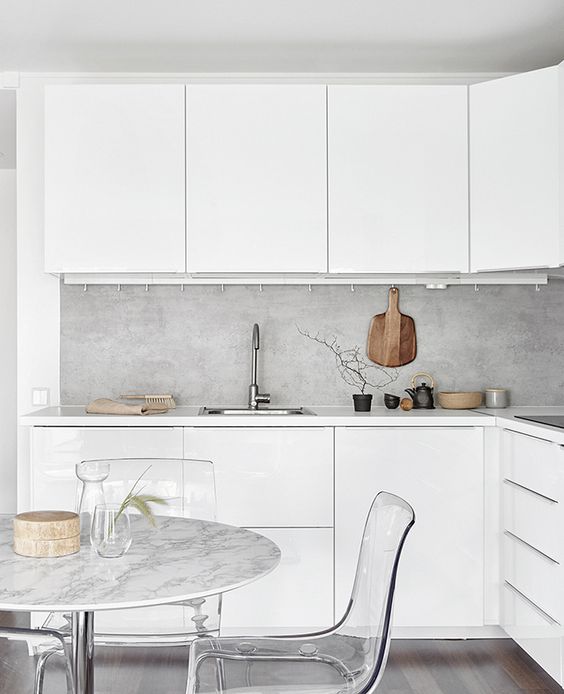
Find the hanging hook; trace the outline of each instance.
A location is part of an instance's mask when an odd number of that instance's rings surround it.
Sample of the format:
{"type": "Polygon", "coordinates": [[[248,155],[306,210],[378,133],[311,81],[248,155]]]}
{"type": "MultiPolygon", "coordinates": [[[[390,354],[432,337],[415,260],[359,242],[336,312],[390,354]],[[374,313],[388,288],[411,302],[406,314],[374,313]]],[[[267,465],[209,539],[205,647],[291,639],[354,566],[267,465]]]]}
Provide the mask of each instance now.
{"type": "Polygon", "coordinates": [[[224,285],[223,283],[219,286],[221,286],[221,292],[224,292],[224,285]]]}
{"type": "Polygon", "coordinates": [[[480,285],[476,284],[474,286],[474,291],[477,292],[479,291],[479,286],[480,285]]]}
{"type": "Polygon", "coordinates": [[[180,286],[180,291],[183,292],[184,292],[184,285],[182,282],[180,286]]]}
{"type": "Polygon", "coordinates": [[[259,292],[262,292],[263,290],[263,285],[261,284],[259,284],[259,292]]]}
{"type": "Polygon", "coordinates": [[[149,285],[147,282],[145,285],[145,292],[148,292],[149,290],[149,285]]]}
{"type": "Polygon", "coordinates": [[[120,292],[121,290],[121,285],[119,282],[117,285],[117,291],[120,292]]]}
{"type": "Polygon", "coordinates": [[[350,287],[351,292],[355,292],[355,285],[353,284],[351,284],[350,287]]]}
{"type": "Polygon", "coordinates": [[[88,288],[88,285],[85,283],[83,286],[83,292],[86,292],[88,288]]]}
{"type": "Polygon", "coordinates": [[[311,294],[312,290],[312,285],[310,284],[308,284],[308,290],[311,294]]]}
{"type": "Polygon", "coordinates": [[[535,286],[535,290],[536,292],[540,292],[541,288],[539,284],[537,283],[535,286]]]}

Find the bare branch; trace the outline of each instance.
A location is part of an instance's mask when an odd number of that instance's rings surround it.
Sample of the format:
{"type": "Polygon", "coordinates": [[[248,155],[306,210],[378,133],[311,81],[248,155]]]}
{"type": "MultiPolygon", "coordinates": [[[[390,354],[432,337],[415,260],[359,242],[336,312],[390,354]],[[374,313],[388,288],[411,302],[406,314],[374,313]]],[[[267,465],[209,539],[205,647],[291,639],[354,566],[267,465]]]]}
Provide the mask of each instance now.
{"type": "Polygon", "coordinates": [[[303,336],[330,350],[333,354],[338,372],[347,385],[358,389],[364,394],[367,387],[374,388],[380,390],[397,380],[399,373],[398,368],[389,368],[374,364],[369,364],[364,360],[361,349],[358,345],[348,349],[341,348],[335,335],[331,340],[320,337],[319,332],[314,336],[307,330],[302,329],[296,325],[298,332],[303,336]]]}

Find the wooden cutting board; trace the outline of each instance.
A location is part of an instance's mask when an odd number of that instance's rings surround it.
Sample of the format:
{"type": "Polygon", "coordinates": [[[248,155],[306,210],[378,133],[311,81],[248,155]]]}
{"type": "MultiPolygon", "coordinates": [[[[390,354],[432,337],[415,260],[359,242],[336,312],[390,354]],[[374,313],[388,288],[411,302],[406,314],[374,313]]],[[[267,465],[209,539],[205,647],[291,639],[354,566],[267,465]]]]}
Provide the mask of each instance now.
{"type": "Polygon", "coordinates": [[[414,360],[417,352],[416,343],[416,336],[414,320],[409,316],[399,313],[399,290],[393,286],[389,291],[389,302],[387,311],[382,314],[375,315],[372,319],[369,330],[367,349],[367,354],[370,360],[383,366],[395,367],[404,365],[414,360]]]}

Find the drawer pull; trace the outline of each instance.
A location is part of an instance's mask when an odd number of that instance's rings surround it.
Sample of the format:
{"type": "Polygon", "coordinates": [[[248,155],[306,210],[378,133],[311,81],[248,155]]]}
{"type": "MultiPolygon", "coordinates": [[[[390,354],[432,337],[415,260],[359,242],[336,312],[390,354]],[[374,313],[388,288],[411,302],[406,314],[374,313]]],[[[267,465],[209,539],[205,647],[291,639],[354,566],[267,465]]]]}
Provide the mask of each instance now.
{"type": "Polygon", "coordinates": [[[555,560],[551,557],[527,542],[523,540],[519,537],[508,530],[504,530],[504,535],[520,543],[533,551],[543,558],[549,561],[554,564],[559,565],[559,562],[555,560]]]}
{"type": "Polygon", "coordinates": [[[518,431],[513,430],[508,428],[504,428],[503,431],[508,432],[512,434],[516,434],[519,436],[526,437],[545,442],[546,443],[553,444],[554,442],[548,439],[542,438],[542,437],[518,431]]]}
{"type": "Polygon", "coordinates": [[[558,504],[558,501],[536,491],[522,485],[509,479],[506,478],[502,481],[506,484],[527,492],[545,501],[547,501],[553,504],[558,504]]]}
{"type": "Polygon", "coordinates": [[[542,617],[551,624],[557,626],[561,626],[560,623],[549,615],[510,583],[506,580],[504,583],[506,588],[510,589],[513,593],[524,601],[528,605],[533,609],[542,617]]]}

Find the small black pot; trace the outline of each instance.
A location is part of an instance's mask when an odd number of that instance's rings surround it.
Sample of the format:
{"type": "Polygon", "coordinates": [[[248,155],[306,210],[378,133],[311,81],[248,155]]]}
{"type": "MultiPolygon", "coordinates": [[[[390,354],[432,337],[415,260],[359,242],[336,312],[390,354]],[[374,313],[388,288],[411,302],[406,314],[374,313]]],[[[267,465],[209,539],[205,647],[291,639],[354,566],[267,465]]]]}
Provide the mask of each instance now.
{"type": "Polygon", "coordinates": [[[399,406],[400,402],[400,397],[392,394],[386,393],[384,396],[384,403],[387,409],[395,409],[399,406]]]}
{"type": "Polygon", "coordinates": [[[372,394],[353,394],[354,410],[357,412],[371,412],[372,397],[373,398],[372,394]]]}

